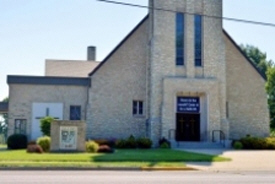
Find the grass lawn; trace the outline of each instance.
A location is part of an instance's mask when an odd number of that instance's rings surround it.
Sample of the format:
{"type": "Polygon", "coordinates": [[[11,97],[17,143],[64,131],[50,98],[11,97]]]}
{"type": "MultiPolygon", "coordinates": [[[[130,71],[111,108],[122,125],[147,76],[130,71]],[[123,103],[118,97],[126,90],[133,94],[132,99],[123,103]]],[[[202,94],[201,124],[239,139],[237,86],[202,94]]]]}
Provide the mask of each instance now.
{"type": "Polygon", "coordinates": [[[7,148],[7,145],[1,144],[0,143],[0,148],[7,148]]]}
{"type": "Polygon", "coordinates": [[[185,167],[184,162],[189,161],[228,161],[229,159],[216,156],[207,155],[166,149],[135,150],[117,150],[112,154],[101,154],[97,153],[93,154],[89,153],[79,153],[69,154],[59,153],[29,154],[24,150],[19,150],[13,151],[4,149],[0,149],[0,167],[66,167],[169,167],[185,167]]]}

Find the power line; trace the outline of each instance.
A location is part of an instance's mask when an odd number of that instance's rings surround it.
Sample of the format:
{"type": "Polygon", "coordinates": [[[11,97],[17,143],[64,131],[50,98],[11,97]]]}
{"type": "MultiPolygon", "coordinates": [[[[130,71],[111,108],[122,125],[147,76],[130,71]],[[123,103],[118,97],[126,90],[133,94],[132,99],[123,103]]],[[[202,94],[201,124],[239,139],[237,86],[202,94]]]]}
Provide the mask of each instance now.
{"type": "MultiPolygon", "coordinates": [[[[241,19],[226,17],[214,16],[210,15],[200,14],[202,16],[210,18],[221,19],[229,21],[239,22],[244,23],[258,25],[264,26],[275,27],[275,23],[260,22],[256,21],[241,19]]],[[[96,0],[98,1],[113,4],[128,6],[140,8],[156,10],[161,11],[171,12],[173,13],[177,13],[179,12],[174,10],[168,9],[160,8],[148,6],[141,5],[129,3],[115,1],[109,0],[96,0]]],[[[185,12],[181,12],[190,15],[195,15],[195,13],[185,12]]],[[[196,15],[198,15],[197,13],[196,15]]]]}

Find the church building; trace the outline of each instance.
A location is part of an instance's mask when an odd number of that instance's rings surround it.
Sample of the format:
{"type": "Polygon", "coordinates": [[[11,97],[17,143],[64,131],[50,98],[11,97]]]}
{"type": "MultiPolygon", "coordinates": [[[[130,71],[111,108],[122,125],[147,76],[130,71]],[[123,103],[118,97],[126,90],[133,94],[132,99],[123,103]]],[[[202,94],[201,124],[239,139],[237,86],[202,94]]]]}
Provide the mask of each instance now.
{"type": "Polygon", "coordinates": [[[150,137],[156,144],[162,136],[172,141],[185,142],[210,142],[215,139],[234,140],[248,135],[263,137],[269,135],[269,113],[265,88],[265,77],[244,54],[235,42],[223,28],[222,21],[222,0],[149,0],[150,9],[148,14],[114,49],[102,62],[95,62],[96,47],[88,47],[88,61],[61,61],[47,60],[45,76],[8,76],[7,81],[9,88],[9,135],[16,133],[25,133],[31,141],[41,136],[39,125],[39,120],[47,115],[62,120],[85,120],[87,125],[86,138],[93,139],[126,138],[132,134],[136,137],[150,137]]]}

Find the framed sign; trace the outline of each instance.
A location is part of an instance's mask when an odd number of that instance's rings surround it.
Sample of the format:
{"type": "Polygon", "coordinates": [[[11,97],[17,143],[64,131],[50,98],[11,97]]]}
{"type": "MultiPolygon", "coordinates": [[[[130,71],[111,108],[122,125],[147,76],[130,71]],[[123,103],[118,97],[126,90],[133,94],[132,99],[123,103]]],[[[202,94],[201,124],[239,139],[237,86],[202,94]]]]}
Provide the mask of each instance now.
{"type": "Polygon", "coordinates": [[[75,126],[61,126],[60,129],[60,149],[63,150],[76,150],[77,146],[77,127],[75,126]]]}
{"type": "Polygon", "coordinates": [[[200,104],[199,97],[177,97],[177,112],[180,113],[200,113],[200,104]]]}

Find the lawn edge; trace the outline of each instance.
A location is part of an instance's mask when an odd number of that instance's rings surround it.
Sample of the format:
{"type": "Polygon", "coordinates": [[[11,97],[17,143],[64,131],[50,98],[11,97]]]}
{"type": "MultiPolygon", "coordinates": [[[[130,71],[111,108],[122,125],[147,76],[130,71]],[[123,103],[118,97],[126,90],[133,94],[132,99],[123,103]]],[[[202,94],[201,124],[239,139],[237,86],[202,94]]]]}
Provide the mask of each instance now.
{"type": "Polygon", "coordinates": [[[8,171],[12,170],[17,171],[39,171],[52,170],[59,171],[57,170],[64,171],[74,171],[78,170],[83,171],[195,171],[199,170],[191,167],[0,167],[0,171],[8,171]]]}

